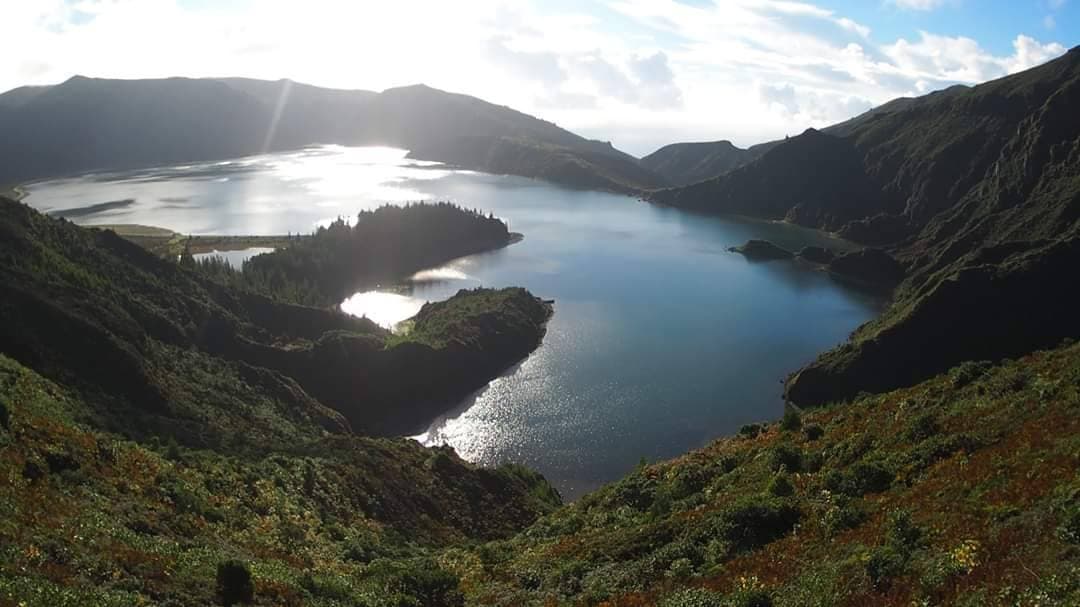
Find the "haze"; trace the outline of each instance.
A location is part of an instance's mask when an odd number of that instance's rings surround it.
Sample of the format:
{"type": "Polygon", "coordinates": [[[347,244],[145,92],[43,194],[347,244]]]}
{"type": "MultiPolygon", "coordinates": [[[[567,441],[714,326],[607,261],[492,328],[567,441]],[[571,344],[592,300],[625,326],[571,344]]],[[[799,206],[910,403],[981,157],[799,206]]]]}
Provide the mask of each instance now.
{"type": "Polygon", "coordinates": [[[288,78],[323,86],[377,90],[419,82],[480,97],[543,117],[589,137],[601,139],[639,156],[673,141],[727,139],[744,146],[844,120],[895,97],[920,94],[958,83],[971,84],[1013,73],[1059,56],[1077,40],[1076,2],[1041,0],[991,4],[959,0],[907,0],[822,2],[623,0],[583,2],[531,2],[527,0],[356,2],[313,0],[306,2],[171,0],[47,0],[6,3],[2,10],[6,31],[0,61],[0,91],[26,84],[55,84],[77,74],[100,77],[239,76],[269,79],[288,78]]]}

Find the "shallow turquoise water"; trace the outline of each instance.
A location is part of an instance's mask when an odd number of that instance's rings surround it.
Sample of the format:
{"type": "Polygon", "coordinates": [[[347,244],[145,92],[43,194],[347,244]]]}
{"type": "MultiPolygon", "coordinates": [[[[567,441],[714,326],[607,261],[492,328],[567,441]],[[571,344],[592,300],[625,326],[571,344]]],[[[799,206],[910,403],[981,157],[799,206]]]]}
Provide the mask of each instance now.
{"type": "Polygon", "coordinates": [[[532,356],[417,436],[426,443],[448,442],[469,460],[485,463],[516,461],[538,468],[570,499],[622,474],[640,460],[673,456],[735,430],[746,422],[776,417],[782,412],[781,381],[785,375],[845,338],[851,330],[877,313],[879,300],[835,282],[812,267],[789,261],[755,263],[724,249],[752,238],[766,238],[791,249],[809,243],[843,246],[817,233],[778,224],[690,214],[607,193],[576,191],[522,178],[481,174],[402,160],[402,151],[326,147],[228,162],[85,176],[30,185],[27,203],[55,212],[126,199],[135,201],[72,219],[84,223],[142,223],[195,234],[274,234],[311,231],[317,224],[385,203],[424,199],[447,199],[501,216],[526,239],[503,250],[458,260],[409,284],[358,298],[350,309],[388,323],[413,312],[423,301],[445,298],[461,287],[521,285],[557,303],[544,343],[532,356]]]}

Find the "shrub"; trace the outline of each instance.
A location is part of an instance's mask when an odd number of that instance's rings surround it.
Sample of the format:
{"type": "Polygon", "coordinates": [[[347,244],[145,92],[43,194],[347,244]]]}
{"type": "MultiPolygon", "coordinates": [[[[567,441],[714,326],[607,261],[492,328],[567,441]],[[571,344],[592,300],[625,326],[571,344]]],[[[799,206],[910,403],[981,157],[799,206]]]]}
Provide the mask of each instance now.
{"type": "Polygon", "coordinates": [[[727,607],[727,602],[723,598],[721,594],[702,588],[694,588],[673,593],[662,600],[659,604],[660,607],[727,607]]]}
{"type": "Polygon", "coordinates": [[[174,462],[179,462],[183,460],[183,455],[179,446],[174,437],[169,437],[166,447],[165,457],[174,462]]]}
{"type": "Polygon", "coordinates": [[[825,482],[826,488],[831,491],[853,497],[857,497],[870,493],[877,493],[887,490],[893,481],[893,473],[877,463],[871,462],[859,462],[843,472],[830,472],[826,477],[825,482]]]}
{"type": "Polygon", "coordinates": [[[717,465],[723,473],[728,473],[733,471],[739,466],[739,459],[733,456],[723,456],[717,461],[717,465]]]}
{"type": "Polygon", "coordinates": [[[953,387],[958,389],[970,384],[983,376],[993,365],[988,361],[966,361],[951,370],[949,374],[953,387]]]}
{"type": "Polygon", "coordinates": [[[1080,505],[1073,505],[1065,509],[1062,519],[1062,523],[1058,529],[1058,535],[1061,540],[1069,543],[1080,544],[1080,505]]]}
{"type": "Polygon", "coordinates": [[[824,429],[819,425],[815,423],[804,425],[803,430],[804,434],[809,441],[816,441],[824,435],[824,429]]]}
{"type": "Polygon", "coordinates": [[[761,430],[760,424],[747,424],[742,426],[739,431],[739,435],[748,438],[756,438],[760,434],[761,430]]]}
{"type": "Polygon", "coordinates": [[[652,506],[656,496],[656,482],[642,474],[634,474],[627,477],[613,486],[606,500],[608,506],[626,505],[638,510],[647,510],[652,506]]]}
{"type": "Polygon", "coordinates": [[[685,580],[691,577],[694,572],[694,564],[689,558],[680,558],[673,561],[669,567],[666,576],[676,580],[685,580]]]}
{"type": "Polygon", "coordinates": [[[224,561],[218,565],[216,578],[218,595],[223,605],[227,607],[238,603],[251,604],[254,599],[254,586],[249,569],[245,563],[236,560],[224,561]]]}
{"type": "Polygon", "coordinates": [[[6,430],[10,429],[10,415],[9,410],[5,401],[3,398],[0,398],[0,426],[6,430]]]}
{"type": "Polygon", "coordinates": [[[679,469],[675,476],[670,482],[667,488],[667,492],[673,500],[680,500],[700,491],[705,487],[709,479],[708,475],[702,467],[694,466],[686,466],[679,469]]]}
{"type": "Polygon", "coordinates": [[[890,512],[887,519],[887,542],[898,549],[905,551],[911,551],[921,546],[923,542],[923,531],[914,524],[910,511],[898,509],[890,512]]]}
{"type": "Polygon", "coordinates": [[[905,437],[912,442],[921,442],[940,433],[940,427],[935,417],[930,414],[922,414],[915,418],[915,420],[910,424],[905,432],[905,437]]]}
{"type": "Polygon", "coordinates": [[[314,597],[346,602],[351,600],[354,594],[352,590],[344,579],[330,576],[314,575],[310,572],[304,574],[299,581],[299,585],[314,597]]]}
{"type": "Polygon", "coordinates": [[[785,474],[778,474],[773,476],[768,485],[767,490],[769,494],[779,497],[787,497],[794,494],[794,488],[785,474]]]}
{"type": "Polygon", "coordinates": [[[421,558],[404,561],[392,561],[381,559],[373,561],[365,573],[365,581],[372,585],[373,589],[393,595],[391,604],[412,605],[428,607],[461,607],[464,603],[464,598],[459,589],[459,580],[457,576],[441,568],[434,560],[421,558]]]}
{"type": "Polygon", "coordinates": [[[971,453],[978,449],[981,445],[979,440],[966,433],[952,435],[938,435],[924,441],[906,455],[907,462],[915,472],[924,470],[935,463],[960,451],[971,453]]]}
{"type": "Polygon", "coordinates": [[[875,549],[865,563],[865,571],[875,589],[881,590],[888,589],[891,579],[903,572],[906,562],[906,558],[891,547],[886,546],[875,549]]]}
{"type": "Polygon", "coordinates": [[[720,514],[718,535],[729,542],[732,548],[738,551],[755,549],[786,535],[798,523],[800,516],[798,509],[788,503],[770,498],[746,498],[730,506],[720,514]]]}
{"type": "Polygon", "coordinates": [[[824,456],[819,452],[811,452],[803,455],[801,465],[801,471],[811,473],[815,473],[821,470],[824,463],[824,456]]]}
{"type": "Polygon", "coordinates": [[[734,603],[735,607],[773,607],[773,602],[771,596],[766,592],[762,590],[752,590],[737,594],[734,603]]]}
{"type": "Polygon", "coordinates": [[[871,435],[864,433],[852,436],[835,445],[830,451],[830,459],[840,466],[847,466],[857,461],[869,452],[875,447],[875,440],[871,435]]]}
{"type": "Polygon", "coordinates": [[[769,462],[770,468],[774,471],[779,471],[784,470],[790,472],[799,472],[801,467],[802,452],[797,448],[786,444],[782,444],[774,447],[771,451],[769,457],[769,462]]]}
{"type": "Polygon", "coordinates": [[[823,523],[829,536],[833,536],[845,530],[854,528],[862,524],[867,519],[867,513],[860,505],[844,496],[838,496],[835,502],[824,512],[823,523]]]}
{"type": "Polygon", "coordinates": [[[791,407],[787,407],[780,423],[781,430],[794,432],[802,428],[802,421],[797,411],[796,411],[791,407]]]}

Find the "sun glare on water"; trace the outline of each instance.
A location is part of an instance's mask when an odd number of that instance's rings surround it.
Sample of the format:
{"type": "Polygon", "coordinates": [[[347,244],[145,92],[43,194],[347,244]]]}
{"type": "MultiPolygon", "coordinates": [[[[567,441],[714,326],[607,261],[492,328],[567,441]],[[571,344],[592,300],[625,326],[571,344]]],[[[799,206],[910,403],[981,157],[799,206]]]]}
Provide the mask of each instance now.
{"type": "Polygon", "coordinates": [[[366,317],[382,327],[393,330],[396,324],[417,314],[426,301],[422,299],[394,293],[377,291],[359,292],[341,303],[341,309],[348,314],[359,317],[366,317]]]}

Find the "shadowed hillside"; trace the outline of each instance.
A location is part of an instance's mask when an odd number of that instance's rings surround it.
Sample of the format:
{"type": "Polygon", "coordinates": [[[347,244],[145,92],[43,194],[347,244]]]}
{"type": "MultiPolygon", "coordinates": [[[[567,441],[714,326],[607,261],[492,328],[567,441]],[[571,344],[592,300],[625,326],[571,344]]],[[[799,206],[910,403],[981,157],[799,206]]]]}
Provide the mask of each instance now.
{"type": "MultiPolygon", "coordinates": [[[[362,438],[353,431],[396,433],[432,417],[521,358],[538,344],[551,309],[522,289],[464,291],[416,316],[413,333],[393,337],[371,322],[326,309],[297,306],[210,279],[196,267],[157,257],[109,231],[86,229],[42,215],[20,203],[0,198],[0,531],[0,605],[228,605],[256,594],[261,604],[311,604],[309,600],[353,591],[392,604],[456,604],[458,580],[430,558],[433,547],[508,536],[558,504],[559,496],[539,475],[514,465],[484,470],[461,461],[452,451],[424,449],[413,440],[362,438]]],[[[493,222],[453,207],[425,207],[395,216],[405,224],[428,212],[459,213],[462,221],[493,222]]]]}
{"type": "MultiPolygon", "coordinates": [[[[539,344],[551,309],[522,289],[461,291],[455,298],[474,305],[446,308],[444,343],[432,345],[431,339],[388,341],[389,333],[368,320],[353,318],[337,310],[293,305],[168,260],[158,258],[109,231],[81,229],[65,221],[48,218],[17,202],[0,199],[0,321],[0,350],[48,378],[98,394],[106,428],[116,424],[173,434],[178,441],[206,446],[220,445],[233,429],[191,430],[174,420],[176,406],[195,421],[205,414],[203,398],[211,386],[173,379],[169,364],[176,352],[184,352],[209,373],[216,362],[239,364],[242,374],[266,374],[266,368],[292,378],[285,385],[302,395],[311,416],[330,427],[352,428],[367,433],[400,434],[436,416],[522,358],[539,344]],[[317,393],[320,403],[303,393],[317,393]],[[457,330],[469,338],[457,340],[457,330]]],[[[401,222],[397,235],[422,228],[420,218],[430,213],[460,215],[462,222],[498,222],[451,207],[426,205],[407,212],[377,211],[372,216],[392,217],[401,222]]],[[[442,241],[441,258],[429,247],[418,258],[440,263],[477,247],[466,239],[464,249],[442,241]]],[[[371,257],[355,256],[352,261],[367,272],[378,268],[371,257]]],[[[401,238],[406,245],[394,259],[409,259],[415,239],[401,238]]],[[[318,280],[326,274],[324,265],[310,268],[310,278],[318,280]]]]}
{"type": "Polygon", "coordinates": [[[687,185],[716,177],[751,162],[780,143],[779,141],[760,144],[744,149],[736,147],[728,140],[713,142],[687,143],[676,143],[665,146],[641,159],[640,165],[662,176],[672,183],[678,185],[687,185]]]}
{"type": "Polygon", "coordinates": [[[636,159],[602,142],[587,140],[546,121],[469,96],[449,93],[420,85],[375,92],[326,89],[285,80],[273,82],[239,78],[215,79],[107,80],[78,76],[52,87],[25,87],[0,95],[0,184],[92,170],[130,168],[189,161],[221,159],[296,148],[311,144],[384,145],[431,152],[414,152],[414,156],[479,170],[537,177],[576,187],[595,187],[623,191],[666,185],[665,179],[639,166],[636,159]],[[528,147],[530,153],[510,163],[492,150],[478,153],[476,136],[492,143],[509,139],[528,147]]]}
{"type": "Polygon", "coordinates": [[[810,404],[908,385],[967,359],[1012,357],[1080,334],[1080,324],[1074,311],[1080,303],[1080,289],[1067,276],[1078,261],[1080,226],[1080,117],[1080,49],[1039,67],[972,88],[956,87],[918,99],[896,101],[825,132],[810,131],[779,145],[755,161],[718,178],[686,187],[659,191],[652,198],[660,203],[706,211],[742,213],[836,231],[842,236],[886,251],[903,265],[906,277],[896,291],[894,304],[878,319],[857,330],[850,342],[826,354],[788,381],[787,397],[800,404],[810,404]]]}

